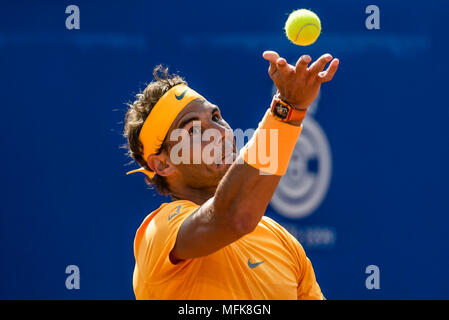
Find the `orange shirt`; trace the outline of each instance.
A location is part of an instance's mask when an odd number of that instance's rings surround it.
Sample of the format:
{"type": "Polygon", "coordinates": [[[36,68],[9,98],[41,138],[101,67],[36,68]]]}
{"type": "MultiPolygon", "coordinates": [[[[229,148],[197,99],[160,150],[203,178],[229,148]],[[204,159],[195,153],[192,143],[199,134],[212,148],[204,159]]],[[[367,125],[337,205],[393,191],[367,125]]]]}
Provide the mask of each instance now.
{"type": "Polygon", "coordinates": [[[298,241],[281,226],[268,217],[263,217],[254,231],[231,244],[205,257],[184,260],[175,265],[169,260],[169,254],[175,244],[178,231],[183,221],[200,206],[188,200],[180,200],[169,203],[165,203],[146,217],[136,233],[134,248],[136,262],[133,277],[133,285],[136,299],[191,300],[229,300],[324,299],[317,281],[311,263],[298,241]]]}

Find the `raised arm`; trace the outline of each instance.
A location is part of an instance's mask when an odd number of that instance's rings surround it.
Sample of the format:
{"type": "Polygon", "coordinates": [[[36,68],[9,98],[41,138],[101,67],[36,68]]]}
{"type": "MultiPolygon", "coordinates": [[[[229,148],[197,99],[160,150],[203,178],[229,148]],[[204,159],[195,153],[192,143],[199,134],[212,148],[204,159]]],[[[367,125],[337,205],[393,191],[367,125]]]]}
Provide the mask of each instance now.
{"type": "MultiPolygon", "coordinates": [[[[183,222],[178,233],[177,240],[170,257],[173,262],[181,260],[194,258],[208,255],[228,245],[254,230],[264,214],[281,177],[280,175],[266,174],[260,174],[259,170],[238,158],[229,169],[219,184],[214,196],[206,202],[183,222]]],[[[311,58],[305,55],[300,57],[295,66],[289,64],[274,51],[265,51],[262,56],[270,63],[268,74],[275,84],[282,99],[290,104],[296,109],[306,109],[316,97],[323,82],[330,81],[337,70],[339,61],[328,54],[322,56],[309,66],[311,58]],[[331,62],[328,68],[324,71],[324,67],[331,62]]],[[[289,126],[300,126],[302,121],[290,121],[289,126]]],[[[291,142],[294,146],[296,140],[291,142]]]]}

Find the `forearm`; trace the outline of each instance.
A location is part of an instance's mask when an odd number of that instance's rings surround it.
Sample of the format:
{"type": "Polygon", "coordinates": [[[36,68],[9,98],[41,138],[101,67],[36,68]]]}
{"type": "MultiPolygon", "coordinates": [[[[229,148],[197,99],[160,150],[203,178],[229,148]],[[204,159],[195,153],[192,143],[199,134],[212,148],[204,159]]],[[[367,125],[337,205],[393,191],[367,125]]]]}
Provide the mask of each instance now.
{"type": "MultiPolygon", "coordinates": [[[[283,121],[281,126],[270,118],[269,122],[262,121],[262,127],[267,123],[281,129],[278,137],[280,154],[278,166],[266,168],[263,160],[256,163],[249,161],[248,150],[255,150],[256,143],[247,145],[221,181],[213,196],[184,221],[178,233],[176,244],[172,251],[174,257],[181,260],[208,255],[228,245],[256,228],[264,213],[282,176],[286,171],[290,157],[301,129],[302,117],[289,125],[283,121]]],[[[268,72],[282,97],[297,110],[305,111],[318,94],[321,83],[330,81],[338,68],[338,60],[334,59],[327,70],[323,71],[325,65],[333,58],[329,55],[323,55],[309,67],[310,57],[302,56],[297,62],[295,66],[290,65],[274,51],[266,51],[262,56],[271,63],[268,72]]],[[[280,116],[285,115],[281,108],[275,110],[280,116]]],[[[257,141],[259,135],[255,134],[250,142],[257,141]]],[[[291,119],[292,112],[286,115],[291,119]]]]}
{"type": "MultiPolygon", "coordinates": [[[[273,195],[282,175],[280,174],[266,174],[243,160],[241,153],[239,157],[230,168],[220,183],[215,194],[213,206],[216,215],[221,215],[235,227],[237,231],[244,234],[250,232],[255,228],[262,217],[273,195]]],[[[275,145],[279,144],[283,145],[283,150],[281,155],[276,147],[276,157],[287,157],[284,162],[289,160],[292,151],[296,142],[297,136],[294,135],[286,137],[280,133],[279,140],[275,145]],[[287,143],[287,152],[285,152],[287,143]]],[[[297,121],[288,124],[288,126],[297,126],[294,130],[296,133],[300,129],[301,121],[297,121]]],[[[267,132],[266,139],[271,136],[267,132]]],[[[283,127],[287,124],[282,123],[283,127]]]]}
{"type": "MultiPolygon", "coordinates": [[[[267,206],[287,165],[301,128],[283,122],[280,123],[267,113],[248,144],[242,150],[239,156],[229,169],[219,184],[213,197],[204,203],[197,212],[188,217],[184,222],[178,234],[177,243],[173,250],[173,257],[177,259],[186,259],[204,256],[216,251],[235,241],[254,230],[264,214],[267,206]],[[280,163],[279,171],[270,166],[271,172],[279,174],[266,174],[266,168],[257,167],[249,161],[248,154],[260,141],[262,129],[272,126],[276,130],[282,131],[277,138],[283,141],[279,149],[285,158],[280,163]]],[[[278,149],[270,149],[269,156],[277,153],[278,149]]],[[[275,142],[269,146],[277,146],[275,142]]]]}
{"type": "Polygon", "coordinates": [[[232,165],[228,172],[222,180],[217,189],[214,199],[213,208],[216,214],[226,215],[225,219],[229,221],[236,229],[238,233],[246,234],[252,231],[263,216],[268,205],[281,177],[277,175],[261,175],[259,170],[245,163],[241,164],[236,164],[232,165]]]}

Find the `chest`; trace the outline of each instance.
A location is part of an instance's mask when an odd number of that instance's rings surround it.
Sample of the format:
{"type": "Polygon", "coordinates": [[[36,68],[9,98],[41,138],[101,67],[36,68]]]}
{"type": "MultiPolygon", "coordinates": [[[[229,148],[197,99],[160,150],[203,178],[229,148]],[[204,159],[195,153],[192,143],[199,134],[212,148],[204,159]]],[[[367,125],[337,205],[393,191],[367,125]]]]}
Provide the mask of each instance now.
{"type": "Polygon", "coordinates": [[[232,292],[240,292],[239,297],[243,293],[250,294],[247,298],[251,299],[255,298],[260,299],[296,299],[299,275],[299,264],[297,259],[294,254],[286,244],[272,235],[263,232],[248,235],[217,252],[202,259],[201,267],[198,273],[202,279],[207,283],[213,283],[214,286],[219,286],[226,289],[233,288],[232,292]]]}

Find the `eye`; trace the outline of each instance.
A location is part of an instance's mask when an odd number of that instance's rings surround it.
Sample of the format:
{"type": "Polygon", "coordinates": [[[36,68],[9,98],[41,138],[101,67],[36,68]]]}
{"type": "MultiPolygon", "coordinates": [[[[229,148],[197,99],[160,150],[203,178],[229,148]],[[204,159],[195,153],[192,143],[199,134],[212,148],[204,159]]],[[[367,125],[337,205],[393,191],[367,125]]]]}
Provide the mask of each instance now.
{"type": "Polygon", "coordinates": [[[221,120],[221,118],[218,114],[215,114],[212,116],[212,120],[217,122],[221,120]]]}

